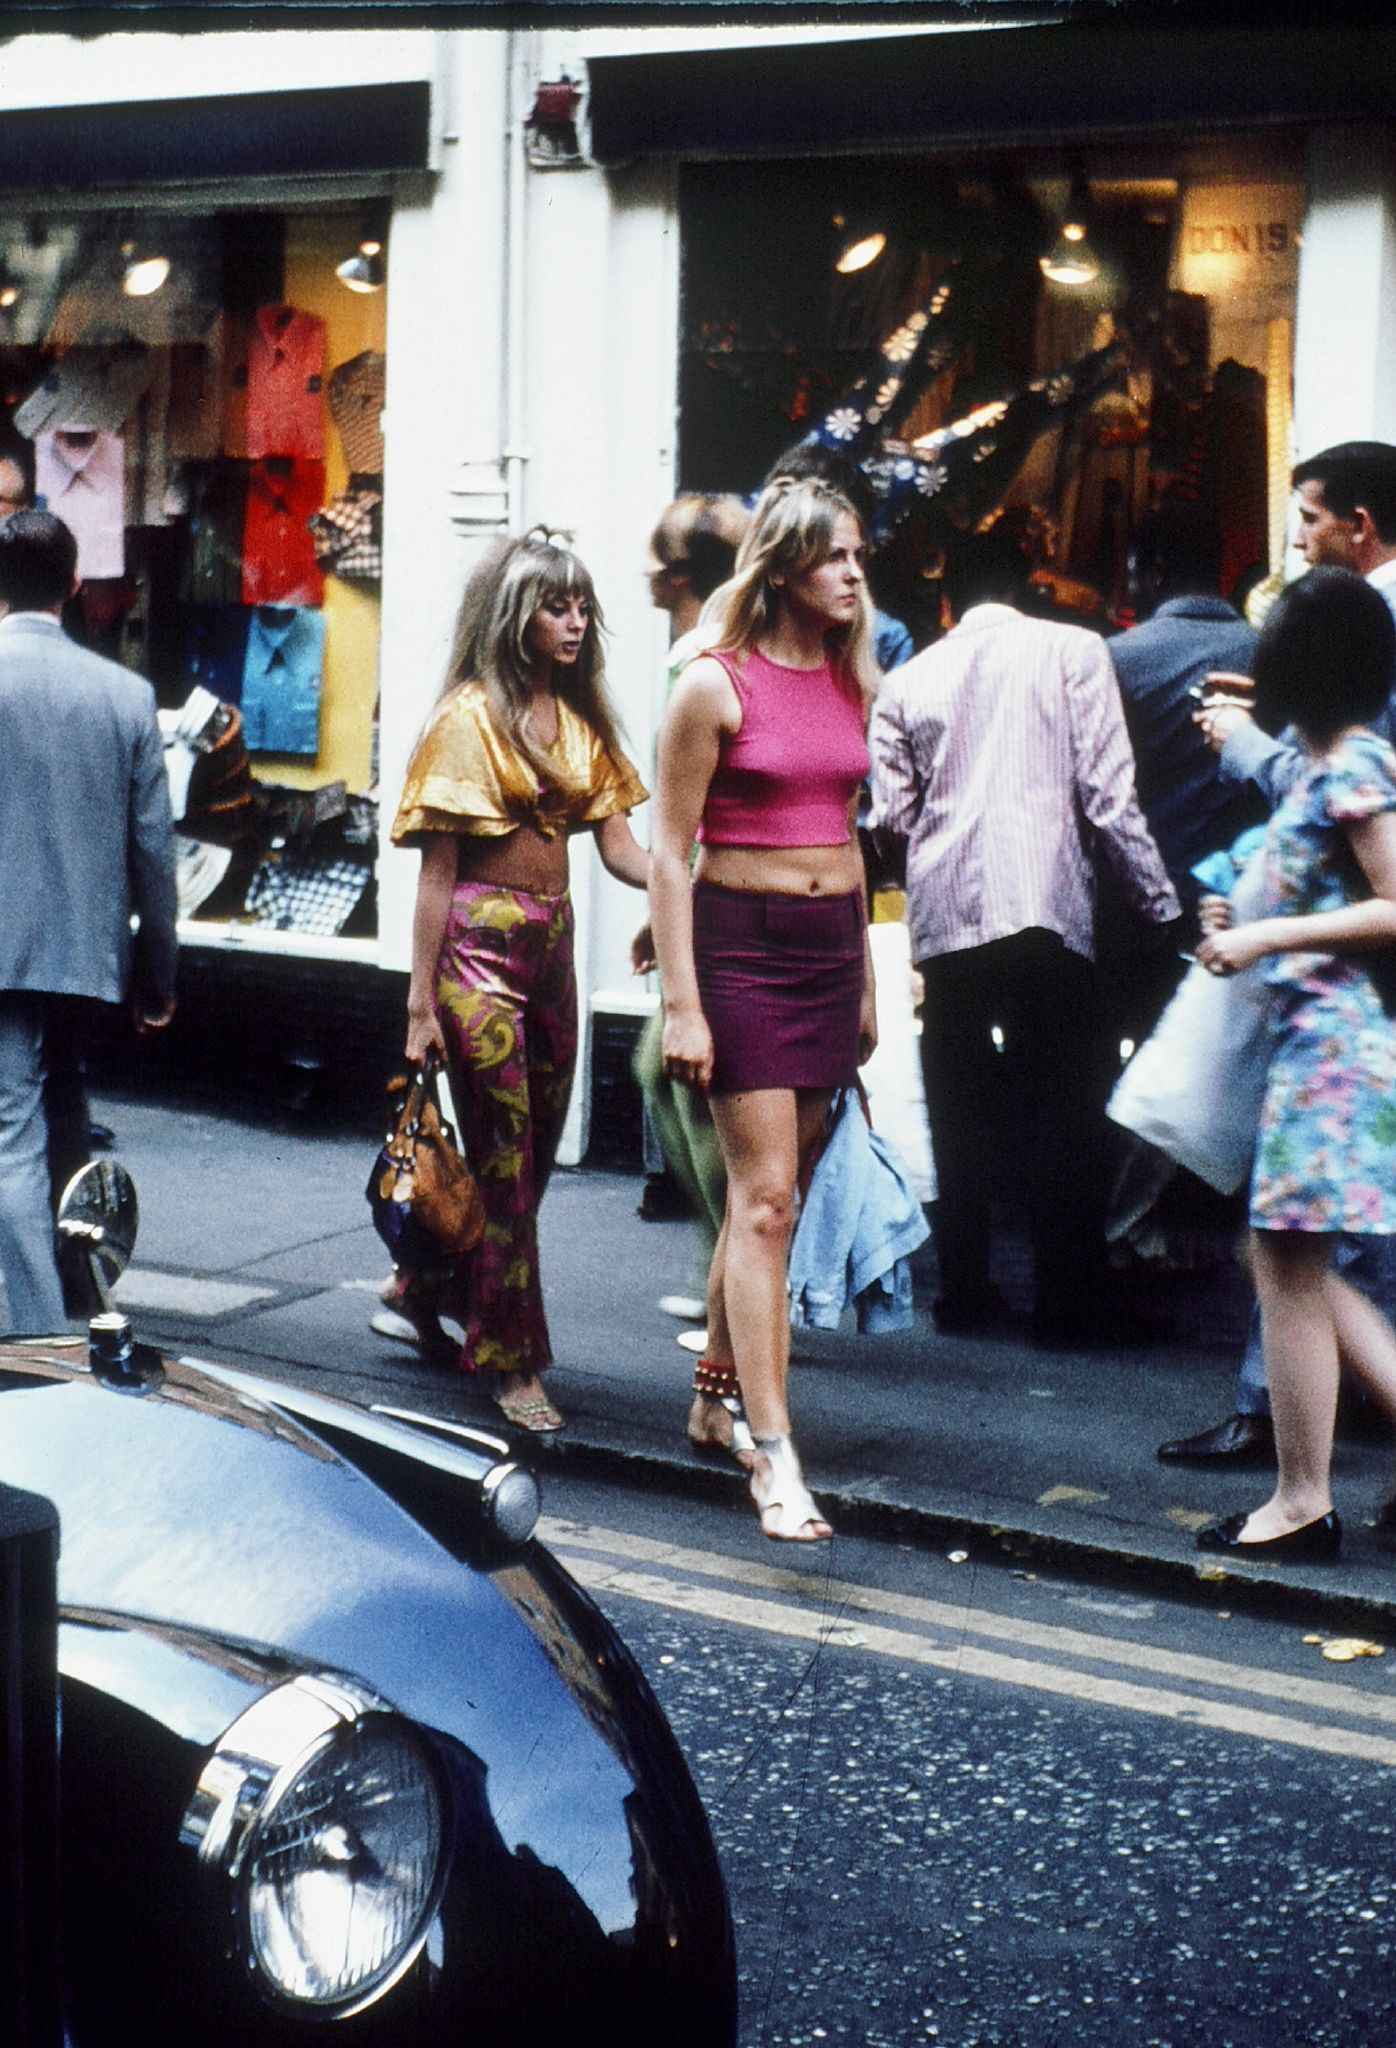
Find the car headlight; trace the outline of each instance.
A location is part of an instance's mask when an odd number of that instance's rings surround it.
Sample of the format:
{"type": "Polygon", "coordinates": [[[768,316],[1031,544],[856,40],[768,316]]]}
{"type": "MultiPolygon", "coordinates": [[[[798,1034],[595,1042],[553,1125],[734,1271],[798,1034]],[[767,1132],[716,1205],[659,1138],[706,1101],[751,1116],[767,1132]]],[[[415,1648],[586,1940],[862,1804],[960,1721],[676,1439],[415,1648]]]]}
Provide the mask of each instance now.
{"type": "Polygon", "coordinates": [[[274,2000],[327,2018],[356,2011],[383,1991],[413,1963],[424,1942],[444,1884],[445,1792],[436,1759],[417,1729],[385,1702],[349,1678],[301,1675],[266,1694],[225,1731],[201,1776],[181,1827],[181,1839],[197,1851],[200,1866],[220,1888],[235,1950],[264,1992],[274,2000]]]}

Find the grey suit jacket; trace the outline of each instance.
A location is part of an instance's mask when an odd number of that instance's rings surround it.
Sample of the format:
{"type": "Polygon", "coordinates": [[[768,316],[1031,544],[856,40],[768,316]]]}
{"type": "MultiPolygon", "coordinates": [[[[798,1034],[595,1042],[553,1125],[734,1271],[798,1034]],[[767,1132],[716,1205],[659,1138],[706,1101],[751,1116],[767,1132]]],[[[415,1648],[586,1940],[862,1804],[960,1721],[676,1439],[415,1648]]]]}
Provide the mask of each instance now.
{"type": "Polygon", "coordinates": [[[154,692],[146,681],[70,642],[56,619],[34,613],[0,622],[0,991],[42,991],[119,1002],[128,991],[160,998],[174,993],[176,947],[173,827],[154,692]],[[133,946],[131,913],[140,919],[133,946]]]}

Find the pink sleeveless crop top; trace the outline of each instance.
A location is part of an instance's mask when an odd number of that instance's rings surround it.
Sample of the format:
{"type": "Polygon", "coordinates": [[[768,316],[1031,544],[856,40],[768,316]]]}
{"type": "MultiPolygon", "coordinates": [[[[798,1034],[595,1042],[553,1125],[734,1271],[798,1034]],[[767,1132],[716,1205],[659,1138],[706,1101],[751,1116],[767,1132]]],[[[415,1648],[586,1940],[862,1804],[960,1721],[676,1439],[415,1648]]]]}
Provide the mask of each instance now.
{"type": "Polygon", "coordinates": [[[740,666],[732,652],[712,652],[731,678],[742,707],[741,729],[723,736],[697,836],[704,844],[767,847],[833,846],[848,843],[850,805],[870,767],[861,701],[852,679],[842,686],[829,661],[814,671],[777,665],[752,648],[740,666]]]}

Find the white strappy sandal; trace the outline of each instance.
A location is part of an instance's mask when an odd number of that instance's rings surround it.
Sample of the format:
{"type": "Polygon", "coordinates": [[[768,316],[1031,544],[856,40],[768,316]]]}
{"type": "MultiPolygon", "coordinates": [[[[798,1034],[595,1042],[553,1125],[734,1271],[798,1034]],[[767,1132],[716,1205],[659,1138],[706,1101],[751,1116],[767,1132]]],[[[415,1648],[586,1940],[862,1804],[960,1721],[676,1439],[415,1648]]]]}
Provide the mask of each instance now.
{"type": "Polygon", "coordinates": [[[751,1493],[764,1535],[774,1540],[813,1542],[832,1537],[832,1526],[824,1519],[804,1482],[797,1453],[789,1435],[755,1439],[757,1458],[751,1481],[751,1493]]]}

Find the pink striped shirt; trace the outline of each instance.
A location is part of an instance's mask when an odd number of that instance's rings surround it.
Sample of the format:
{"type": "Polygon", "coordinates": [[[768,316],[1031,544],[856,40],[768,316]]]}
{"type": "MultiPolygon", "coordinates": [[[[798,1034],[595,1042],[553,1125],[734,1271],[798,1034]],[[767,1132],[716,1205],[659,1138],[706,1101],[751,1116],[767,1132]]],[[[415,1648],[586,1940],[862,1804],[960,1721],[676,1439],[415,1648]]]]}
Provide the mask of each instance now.
{"type": "Polygon", "coordinates": [[[1123,884],[1128,901],[1151,921],[1166,922],[1180,907],[1135,798],[1134,764],[1115,676],[1104,641],[1082,628],[1027,618],[1006,604],[973,606],[950,634],[887,676],[872,719],[873,826],[907,842],[907,891],[912,957],[918,960],[994,941],[1034,927],[1053,931],[1080,956],[1094,958],[1092,838],[1123,884]]]}

